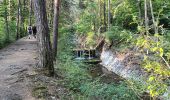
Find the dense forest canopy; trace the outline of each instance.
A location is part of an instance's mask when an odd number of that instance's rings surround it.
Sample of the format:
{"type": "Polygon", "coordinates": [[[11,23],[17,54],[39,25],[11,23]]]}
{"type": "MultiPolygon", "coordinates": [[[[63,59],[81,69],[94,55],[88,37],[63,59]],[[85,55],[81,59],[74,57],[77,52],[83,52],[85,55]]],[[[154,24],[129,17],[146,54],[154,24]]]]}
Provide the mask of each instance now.
{"type": "Polygon", "coordinates": [[[169,100],[170,72],[170,0],[0,0],[0,48],[4,47],[8,44],[28,35],[28,26],[37,26],[37,37],[39,49],[39,67],[47,70],[48,75],[53,76],[55,73],[64,75],[64,85],[72,91],[72,95],[91,98],[111,100],[111,99],[118,100],[141,100],[143,92],[148,92],[153,100],[160,98],[167,98],[164,100],[169,100]],[[99,51],[99,59],[102,51],[106,48],[114,52],[126,55],[128,52],[141,57],[137,61],[133,62],[134,58],[129,58],[130,60],[124,65],[130,66],[134,63],[140,65],[142,70],[148,74],[144,82],[128,79],[118,85],[113,83],[108,84],[99,82],[101,76],[97,78],[93,79],[87,72],[89,64],[84,64],[84,63],[75,61],[73,51],[75,49],[98,49],[95,51],[99,51]],[[129,90],[129,93],[125,92],[129,90]]]}

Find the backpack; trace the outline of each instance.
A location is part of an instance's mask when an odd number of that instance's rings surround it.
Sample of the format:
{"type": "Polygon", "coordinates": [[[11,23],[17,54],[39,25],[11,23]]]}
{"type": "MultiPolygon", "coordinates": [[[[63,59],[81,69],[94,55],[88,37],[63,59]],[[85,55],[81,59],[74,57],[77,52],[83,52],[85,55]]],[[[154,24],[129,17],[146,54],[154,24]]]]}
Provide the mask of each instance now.
{"type": "Polygon", "coordinates": [[[28,32],[31,33],[32,31],[31,26],[28,27],[28,32]]]}

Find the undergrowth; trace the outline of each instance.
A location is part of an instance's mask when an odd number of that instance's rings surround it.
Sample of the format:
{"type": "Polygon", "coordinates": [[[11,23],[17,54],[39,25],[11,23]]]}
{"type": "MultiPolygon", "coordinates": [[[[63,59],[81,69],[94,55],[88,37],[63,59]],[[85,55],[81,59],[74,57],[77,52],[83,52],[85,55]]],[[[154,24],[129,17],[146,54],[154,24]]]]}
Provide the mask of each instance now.
{"type": "MultiPolygon", "coordinates": [[[[71,96],[73,100],[116,100],[137,100],[139,99],[137,95],[127,86],[126,82],[123,82],[119,84],[111,83],[110,84],[99,81],[100,77],[98,77],[94,79],[89,74],[87,68],[88,70],[89,65],[85,64],[81,62],[78,62],[73,59],[72,53],[72,49],[74,46],[75,45],[70,43],[74,43],[70,37],[72,37],[73,33],[72,35],[68,32],[60,32],[62,33],[61,37],[59,41],[59,48],[60,52],[58,58],[58,63],[56,67],[56,72],[62,76],[63,78],[61,81],[61,83],[71,91],[71,96]],[[64,44],[66,46],[61,46],[64,44]]],[[[64,29],[60,31],[65,31],[65,29],[64,29]]]]}
{"type": "Polygon", "coordinates": [[[9,32],[10,30],[9,34],[10,32],[9,37],[8,39],[6,33],[7,35],[7,33],[5,29],[6,29],[5,26],[4,21],[0,16],[0,48],[2,48],[9,44],[10,43],[14,41],[15,41],[16,34],[15,29],[16,31],[16,25],[15,24],[16,22],[15,21],[11,21],[9,24],[9,32]]]}
{"type": "Polygon", "coordinates": [[[135,37],[134,33],[128,30],[123,29],[120,27],[116,26],[112,26],[110,31],[105,32],[105,42],[111,46],[113,48],[119,51],[121,51],[127,48],[133,47],[132,46],[132,44],[135,40],[134,36],[135,37]]]}

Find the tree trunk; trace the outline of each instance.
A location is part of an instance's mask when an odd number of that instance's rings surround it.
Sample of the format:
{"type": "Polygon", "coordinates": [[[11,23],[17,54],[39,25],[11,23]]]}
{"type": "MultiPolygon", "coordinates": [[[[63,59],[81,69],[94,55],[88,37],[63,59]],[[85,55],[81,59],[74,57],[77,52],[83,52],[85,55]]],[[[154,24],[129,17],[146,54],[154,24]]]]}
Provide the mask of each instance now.
{"type": "Polygon", "coordinates": [[[54,12],[54,0],[50,0],[49,9],[50,7],[49,16],[49,23],[51,30],[53,26],[53,22],[54,12]]]}
{"type": "Polygon", "coordinates": [[[110,31],[110,0],[108,0],[108,31],[110,31]]]}
{"type": "Polygon", "coordinates": [[[154,15],[153,10],[152,1],[150,0],[149,1],[151,12],[151,13],[153,24],[154,30],[156,35],[158,33],[157,24],[156,24],[154,15]]]}
{"type": "Polygon", "coordinates": [[[104,4],[103,8],[104,10],[103,9],[104,19],[104,31],[106,31],[106,0],[104,0],[104,4]]]}
{"type": "MultiPolygon", "coordinates": [[[[5,16],[4,17],[5,21],[5,25],[6,27],[5,26],[6,30],[6,42],[9,42],[9,30],[8,17],[8,10],[5,6],[5,16]]],[[[7,2],[8,1],[4,0],[5,4],[7,6],[7,2]]]]}
{"type": "Polygon", "coordinates": [[[10,22],[11,18],[11,0],[9,0],[8,3],[8,9],[9,11],[8,14],[9,12],[8,16],[9,14],[8,18],[10,22]]]}
{"type": "Polygon", "coordinates": [[[19,37],[19,31],[20,27],[19,24],[20,20],[19,22],[20,18],[19,20],[20,14],[19,16],[20,10],[20,0],[18,0],[17,15],[17,29],[16,38],[18,41],[19,37]]]}
{"type": "Polygon", "coordinates": [[[23,30],[23,26],[24,22],[23,24],[23,19],[22,10],[23,12],[21,0],[19,0],[19,19],[20,21],[19,25],[20,27],[19,28],[20,38],[23,37],[23,32],[22,34],[23,30]]]}
{"type": "Polygon", "coordinates": [[[148,33],[149,28],[148,21],[148,9],[147,5],[148,1],[146,0],[144,0],[144,4],[145,16],[145,31],[148,36],[149,31],[148,33]]]}
{"type": "Polygon", "coordinates": [[[51,46],[50,39],[49,29],[48,24],[46,12],[46,4],[45,0],[33,0],[34,4],[34,11],[37,27],[39,45],[39,67],[47,69],[49,75],[54,75],[54,70],[53,59],[51,46]]]}
{"type": "Polygon", "coordinates": [[[29,17],[29,25],[32,26],[32,0],[30,0],[30,4],[29,17]]]}
{"type": "Polygon", "coordinates": [[[142,14],[142,7],[141,0],[138,0],[138,3],[137,4],[139,13],[138,18],[140,22],[139,23],[140,27],[141,26],[143,25],[142,14]]]}
{"type": "MultiPolygon", "coordinates": [[[[57,55],[57,51],[58,41],[58,34],[59,20],[59,10],[60,6],[59,8],[60,4],[60,0],[54,0],[54,16],[53,29],[53,50],[54,56],[58,56],[57,55]]],[[[54,58],[55,58],[56,57],[54,57],[54,58]]]]}
{"type": "Polygon", "coordinates": [[[23,35],[25,36],[26,35],[26,31],[24,23],[25,23],[26,16],[25,11],[26,13],[26,0],[23,0],[23,12],[22,17],[23,15],[22,19],[23,23],[22,27],[23,25],[23,31],[24,31],[23,35]]]}

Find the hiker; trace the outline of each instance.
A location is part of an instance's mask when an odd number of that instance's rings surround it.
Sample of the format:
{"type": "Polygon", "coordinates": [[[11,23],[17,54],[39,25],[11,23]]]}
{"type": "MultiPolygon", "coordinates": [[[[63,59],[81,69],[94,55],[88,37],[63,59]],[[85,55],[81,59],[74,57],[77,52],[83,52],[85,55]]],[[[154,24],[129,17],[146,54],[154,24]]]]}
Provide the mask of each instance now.
{"type": "Polygon", "coordinates": [[[32,29],[34,38],[36,38],[37,29],[36,26],[33,26],[32,29]]]}
{"type": "Polygon", "coordinates": [[[28,29],[27,31],[29,36],[28,37],[30,40],[32,33],[32,28],[29,24],[28,29]]]}

